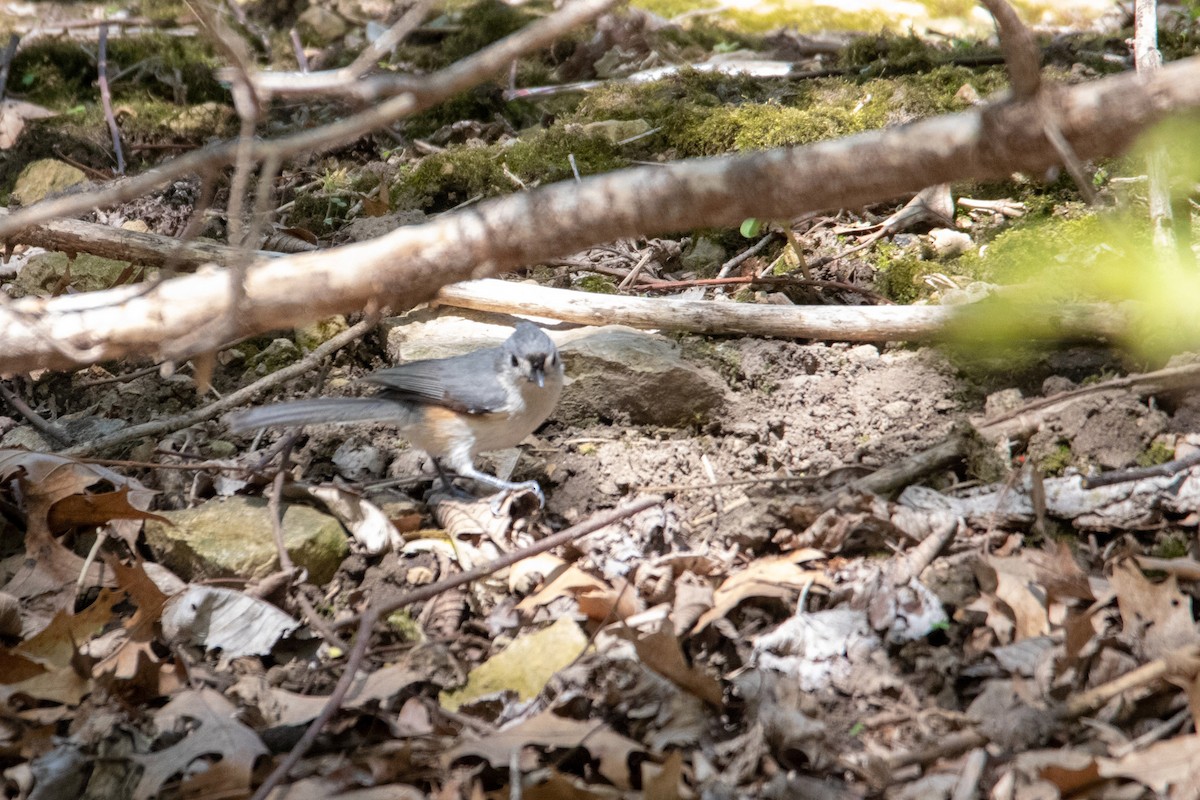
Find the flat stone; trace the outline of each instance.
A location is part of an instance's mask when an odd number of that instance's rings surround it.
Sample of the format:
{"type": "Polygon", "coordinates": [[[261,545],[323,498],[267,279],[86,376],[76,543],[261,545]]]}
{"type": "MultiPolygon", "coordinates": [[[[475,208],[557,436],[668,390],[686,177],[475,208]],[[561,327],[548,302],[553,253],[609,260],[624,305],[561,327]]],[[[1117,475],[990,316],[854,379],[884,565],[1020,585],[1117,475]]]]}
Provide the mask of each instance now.
{"type": "MultiPolygon", "coordinates": [[[[223,500],[211,500],[196,508],[159,512],[173,524],[150,520],[145,523],[145,538],[157,560],[187,581],[232,577],[260,580],[279,568],[270,511],[266,499],[234,497],[223,500]]],[[[284,542],[290,557],[297,566],[307,569],[313,583],[322,584],[330,580],[348,552],[347,537],[341,525],[334,517],[304,505],[285,505],[283,516],[284,542]]]]}
{"type": "Polygon", "coordinates": [[[41,159],[31,163],[23,169],[17,179],[10,197],[23,205],[29,205],[43,199],[48,195],[63,191],[71,187],[86,182],[86,176],[80,169],[55,159],[41,159]]]}

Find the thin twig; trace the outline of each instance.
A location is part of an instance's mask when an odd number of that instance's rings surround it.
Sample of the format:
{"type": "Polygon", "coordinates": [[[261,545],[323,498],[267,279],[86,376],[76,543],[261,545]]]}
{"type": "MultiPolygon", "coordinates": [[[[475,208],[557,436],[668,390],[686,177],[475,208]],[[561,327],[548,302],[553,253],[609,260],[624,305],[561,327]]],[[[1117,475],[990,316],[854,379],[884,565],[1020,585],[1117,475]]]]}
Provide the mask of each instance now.
{"type": "Polygon", "coordinates": [[[99,28],[98,55],[97,71],[98,75],[98,81],[103,109],[113,142],[113,146],[117,164],[116,171],[118,175],[124,175],[126,166],[121,143],[120,132],[113,110],[107,72],[107,50],[108,24],[101,24],[99,28]]]}
{"type": "Polygon", "coordinates": [[[296,28],[293,27],[289,30],[289,34],[299,69],[303,73],[309,73],[309,65],[307,57],[304,51],[303,44],[296,28]]]}
{"type": "Polygon", "coordinates": [[[4,383],[0,381],[0,395],[14,410],[28,421],[35,429],[60,447],[73,444],[73,440],[65,431],[41,417],[13,391],[4,383]]]}
{"type": "Polygon", "coordinates": [[[778,235],[773,231],[766,234],[762,237],[752,246],[746,250],[730,259],[722,265],[717,275],[718,280],[725,278],[742,263],[755,255],[766,247],[778,235]]]}
{"type": "Polygon", "coordinates": [[[1200,463],[1200,451],[1183,458],[1161,464],[1145,467],[1115,470],[1092,476],[1086,476],[1082,478],[1081,484],[1084,489],[1091,489],[1155,477],[1170,476],[1190,468],[1200,463]]]}
{"type": "Polygon", "coordinates": [[[377,62],[416,29],[420,26],[434,4],[431,0],[417,0],[401,17],[398,21],[360,53],[350,65],[343,70],[350,79],[357,79],[376,66],[377,62]]]}
{"type": "Polygon", "coordinates": [[[667,281],[644,280],[635,288],[652,291],[663,290],[672,290],[694,286],[717,286],[747,284],[809,286],[842,290],[860,294],[880,304],[895,305],[894,301],[866,288],[844,282],[794,278],[784,276],[770,277],[747,276],[741,277],[667,281]]]}
{"type": "Polygon", "coordinates": [[[287,476],[288,463],[290,459],[291,450],[296,441],[297,437],[293,435],[286,437],[287,444],[283,451],[280,468],[273,481],[271,493],[268,502],[268,509],[272,524],[272,529],[281,570],[290,573],[295,572],[295,566],[287,550],[283,525],[282,495],[287,476]]]}
{"type": "Polygon", "coordinates": [[[6,97],[7,91],[7,84],[11,66],[20,38],[16,33],[10,35],[8,42],[3,55],[3,59],[0,63],[0,102],[6,97]]]}

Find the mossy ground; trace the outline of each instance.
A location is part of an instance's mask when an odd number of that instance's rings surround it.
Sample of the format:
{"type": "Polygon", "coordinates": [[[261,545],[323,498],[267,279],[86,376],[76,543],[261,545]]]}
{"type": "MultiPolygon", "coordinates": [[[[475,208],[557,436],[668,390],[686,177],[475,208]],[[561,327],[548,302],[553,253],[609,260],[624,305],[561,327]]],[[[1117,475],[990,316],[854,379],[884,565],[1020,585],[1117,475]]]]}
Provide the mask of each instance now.
{"type": "MultiPolygon", "coordinates": [[[[280,195],[289,206],[288,222],[323,236],[334,233],[380,181],[378,169],[366,170],[368,162],[388,161],[387,207],[437,212],[476,199],[572,178],[572,159],[582,176],[608,172],[640,161],[709,156],[817,142],[970,107],[966,85],[983,98],[1003,91],[1007,82],[994,48],[966,35],[936,40],[888,27],[893,10],[844,13],[833,6],[764,5],[751,11],[702,16],[646,34],[648,46],[684,62],[735,49],[770,52],[763,31],[787,25],[801,31],[850,27],[870,31],[842,50],[835,63],[846,75],[799,81],[770,80],[687,71],[652,83],[609,83],[591,91],[536,101],[506,101],[498,85],[483,85],[403,122],[403,137],[429,138],[465,122],[510,133],[447,144],[445,151],[418,158],[395,158],[397,140],[381,136],[302,168],[304,191],[280,195]],[[610,120],[642,120],[656,130],[650,136],[622,145],[581,130],[585,124],[610,120]]],[[[236,123],[227,89],[213,77],[221,60],[204,39],[155,35],[110,38],[109,57],[114,99],[132,171],[160,159],[163,145],[191,146],[235,134],[236,123]]],[[[0,186],[12,186],[11,165],[42,157],[63,157],[103,170],[112,167],[112,149],[95,86],[95,53],[75,43],[47,39],[23,49],[13,65],[10,85],[25,98],[61,112],[59,117],[32,124],[16,149],[0,157],[0,186]]],[[[942,263],[910,248],[880,247],[871,254],[880,290],[897,301],[913,302],[929,293],[921,278],[934,270],[970,280],[1019,280],[1022,252],[1044,252],[1042,221],[1073,224],[1062,212],[1078,195],[1065,177],[1049,188],[1036,180],[985,187],[963,187],[981,196],[1013,196],[1031,208],[1027,220],[991,241],[988,254],[942,263]]],[[[497,0],[451,0],[423,32],[402,44],[389,60],[396,70],[420,72],[442,68],[549,12],[545,1],[514,8],[497,0]]],[[[589,35],[581,32],[548,50],[522,58],[515,68],[518,86],[555,82],[557,69],[589,35]]],[[[300,115],[286,109],[274,113],[268,125],[277,133],[333,116],[338,110],[319,105],[300,115]]],[[[701,8],[695,0],[644,0],[635,4],[667,17],[701,8]]],[[[972,5],[964,0],[940,0],[922,4],[929,17],[967,16],[972,5]]],[[[162,1],[149,10],[163,19],[180,19],[187,8],[162,1]]],[[[732,251],[746,244],[733,230],[708,232],[732,251]]],[[[291,57],[286,42],[261,55],[273,63],[291,57]]],[[[764,265],[778,258],[781,245],[761,254],[764,265]]],[[[1182,48],[1190,41],[1179,33],[1169,41],[1182,48]]],[[[353,56],[335,54],[334,66],[353,56]]]]}

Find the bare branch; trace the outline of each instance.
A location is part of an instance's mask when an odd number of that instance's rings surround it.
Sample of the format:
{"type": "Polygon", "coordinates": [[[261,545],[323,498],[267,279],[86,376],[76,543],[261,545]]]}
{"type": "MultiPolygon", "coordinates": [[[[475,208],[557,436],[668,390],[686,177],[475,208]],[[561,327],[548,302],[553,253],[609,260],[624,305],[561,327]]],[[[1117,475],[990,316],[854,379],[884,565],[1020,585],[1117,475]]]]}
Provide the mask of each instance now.
{"type": "MultiPolygon", "coordinates": [[[[548,46],[569,30],[586,23],[603,13],[616,0],[578,0],[560,11],[523,29],[440,71],[413,81],[402,94],[332,125],[269,142],[256,142],[253,154],[256,158],[275,156],[282,160],[301,155],[313,155],[350,142],[403,118],[432,107],[505,69],[511,61],[528,52],[548,46]]],[[[235,140],[207,147],[100,191],[66,196],[44,201],[23,209],[0,221],[0,240],[26,227],[62,217],[69,217],[130,200],[191,174],[209,172],[232,163],[238,147],[235,140]]]]}
{"type": "MultiPolygon", "coordinates": [[[[401,228],[375,240],[258,263],[246,271],[244,304],[231,337],[290,327],[334,313],[371,306],[407,308],[430,299],[444,285],[490,275],[624,236],[651,235],[695,227],[734,225],[746,218],[789,219],[811,210],[855,206],[916,191],[934,183],[1002,178],[1018,170],[1036,174],[1059,160],[1042,133],[1040,104],[1046,95],[1057,108],[1061,130],[1075,152],[1085,158],[1115,155],[1129,146],[1137,134],[1172,110],[1200,106],[1200,57],[1165,66],[1152,77],[1124,74],[1076,86],[1048,88],[1031,100],[1007,102],[840,140],[733,157],[690,161],[657,168],[638,168],[554,185],[473,206],[422,225],[401,228]]],[[[223,275],[200,274],[168,280],[148,291],[138,286],[50,299],[25,299],[0,310],[0,370],[73,367],[83,363],[65,358],[62,342],[99,360],[150,351],[229,311],[231,295],[223,275]],[[59,347],[46,341],[44,330],[59,340],[59,347]]],[[[0,230],[13,225],[20,213],[0,222],[0,230]]]]}
{"type": "Polygon", "coordinates": [[[110,130],[117,164],[116,173],[122,176],[125,172],[125,162],[119,129],[113,110],[107,72],[107,54],[108,28],[107,24],[101,24],[99,29],[97,74],[99,87],[104,114],[110,130]]]}

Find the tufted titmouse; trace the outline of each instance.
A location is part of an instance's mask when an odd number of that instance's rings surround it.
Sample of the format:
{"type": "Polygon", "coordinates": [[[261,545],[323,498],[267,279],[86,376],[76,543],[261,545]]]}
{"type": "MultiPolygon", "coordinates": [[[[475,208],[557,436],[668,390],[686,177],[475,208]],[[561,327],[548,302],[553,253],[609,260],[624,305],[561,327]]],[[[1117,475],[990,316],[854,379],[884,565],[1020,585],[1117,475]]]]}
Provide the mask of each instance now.
{"type": "Polygon", "coordinates": [[[365,380],[384,387],[369,398],[336,397],[294,401],[236,412],[225,417],[234,433],[273,426],[380,421],[395,424],[406,439],[428,453],[444,481],[443,464],[457,474],[499,490],[531,489],[544,505],[544,497],[536,481],[512,483],[476,470],[473,461],[478,452],[514,447],[545,420],[557,404],[563,385],[563,364],[551,339],[536,325],[522,320],[504,344],[454,357],[416,361],[372,373],[365,380]]]}

